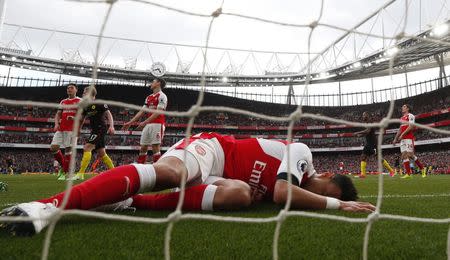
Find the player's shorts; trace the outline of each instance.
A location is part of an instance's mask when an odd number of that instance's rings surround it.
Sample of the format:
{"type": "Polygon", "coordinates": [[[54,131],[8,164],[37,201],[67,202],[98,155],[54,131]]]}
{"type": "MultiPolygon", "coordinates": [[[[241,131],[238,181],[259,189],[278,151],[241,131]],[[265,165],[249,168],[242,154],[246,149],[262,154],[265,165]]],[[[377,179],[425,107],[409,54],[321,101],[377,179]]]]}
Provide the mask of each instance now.
{"type": "Polygon", "coordinates": [[[140,141],[140,145],[146,145],[161,144],[162,142],[163,137],[165,129],[165,127],[163,124],[155,123],[150,123],[152,124],[147,124],[144,128],[141,135],[140,141]]]}
{"type": "Polygon", "coordinates": [[[369,156],[376,154],[376,146],[372,144],[366,144],[363,149],[363,154],[369,156]]]}
{"type": "Polygon", "coordinates": [[[95,145],[95,149],[98,149],[105,148],[105,140],[106,132],[92,132],[89,136],[87,142],[88,143],[95,145]]]}
{"type": "Polygon", "coordinates": [[[203,184],[208,177],[213,176],[222,177],[223,175],[225,160],[224,152],[219,142],[214,138],[212,139],[198,139],[189,144],[183,149],[182,143],[184,140],[180,141],[171,147],[161,158],[170,157],[175,157],[184,162],[186,167],[188,170],[188,182],[192,182],[196,181],[203,184]]]}
{"type": "MultiPolygon", "coordinates": [[[[54,135],[52,140],[51,145],[57,145],[64,148],[71,147],[72,141],[72,132],[70,131],[57,131],[54,135]]],[[[77,141],[77,137],[74,137],[75,141],[75,144],[77,141]]]]}
{"type": "Polygon", "coordinates": [[[414,152],[414,143],[412,139],[402,139],[400,142],[400,149],[401,153],[406,152],[414,152]]]}

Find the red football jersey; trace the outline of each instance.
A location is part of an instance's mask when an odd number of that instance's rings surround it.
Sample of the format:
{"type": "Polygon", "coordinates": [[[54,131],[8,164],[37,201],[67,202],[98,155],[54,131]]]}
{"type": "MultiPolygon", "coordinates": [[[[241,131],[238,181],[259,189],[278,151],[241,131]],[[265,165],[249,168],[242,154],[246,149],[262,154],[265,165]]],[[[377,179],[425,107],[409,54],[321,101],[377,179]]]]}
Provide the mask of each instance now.
{"type": "MultiPolygon", "coordinates": [[[[165,110],[167,106],[167,101],[168,103],[167,96],[161,91],[158,92],[148,96],[145,101],[144,106],[144,107],[148,108],[153,109],[165,110]]],[[[158,115],[156,119],[155,119],[150,123],[156,123],[165,124],[165,115],[161,114],[159,115],[158,115]]],[[[149,118],[152,114],[153,113],[148,113],[147,115],[149,118]]]]}
{"type": "MultiPolygon", "coordinates": [[[[74,122],[74,118],[76,114],[77,110],[76,108],[65,108],[61,110],[62,112],[60,124],[59,131],[72,131],[74,122]]],[[[74,105],[80,102],[82,98],[76,97],[75,97],[71,99],[67,98],[61,101],[60,104],[63,105],[74,105]]]]}
{"type": "MultiPolygon", "coordinates": [[[[410,113],[408,113],[408,114],[401,117],[401,120],[402,122],[399,130],[401,134],[409,127],[408,122],[413,123],[415,122],[415,116],[410,113]]],[[[403,139],[414,139],[414,136],[413,131],[415,130],[412,130],[403,136],[403,139]]]]}
{"type": "MultiPolygon", "coordinates": [[[[190,138],[190,143],[197,139],[209,139],[216,138],[223,149],[225,160],[223,178],[236,179],[241,180],[249,184],[252,190],[252,194],[256,191],[258,195],[267,199],[272,199],[275,185],[278,173],[287,172],[287,142],[281,141],[255,138],[235,140],[233,136],[225,136],[215,133],[203,133],[190,138]]],[[[312,162],[312,155],[309,149],[306,145],[299,143],[292,143],[290,149],[290,171],[300,184],[300,186],[307,182],[310,177],[315,174],[312,162]]],[[[183,142],[178,147],[178,149],[183,147],[187,144],[183,142]]]]}

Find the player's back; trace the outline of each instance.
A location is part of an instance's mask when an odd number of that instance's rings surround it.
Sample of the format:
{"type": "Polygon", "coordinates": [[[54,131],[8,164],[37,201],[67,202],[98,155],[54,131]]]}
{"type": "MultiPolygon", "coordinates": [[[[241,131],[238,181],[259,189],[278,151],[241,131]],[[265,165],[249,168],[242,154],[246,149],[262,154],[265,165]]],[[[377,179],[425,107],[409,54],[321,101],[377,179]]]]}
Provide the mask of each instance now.
{"type": "Polygon", "coordinates": [[[250,139],[234,140],[234,142],[221,146],[224,148],[225,158],[224,178],[229,178],[242,180],[250,185],[252,190],[257,190],[259,194],[271,198],[273,194],[273,190],[276,179],[277,172],[282,160],[285,148],[285,144],[280,141],[261,139],[252,138],[250,139]]]}

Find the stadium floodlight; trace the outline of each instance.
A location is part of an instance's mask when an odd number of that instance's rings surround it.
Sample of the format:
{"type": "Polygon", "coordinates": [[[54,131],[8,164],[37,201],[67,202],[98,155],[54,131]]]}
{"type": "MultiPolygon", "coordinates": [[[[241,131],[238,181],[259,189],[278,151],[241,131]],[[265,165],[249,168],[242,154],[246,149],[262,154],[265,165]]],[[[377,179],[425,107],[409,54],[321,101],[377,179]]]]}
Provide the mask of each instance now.
{"type": "Polygon", "coordinates": [[[430,35],[434,37],[440,37],[444,36],[448,33],[449,27],[447,23],[444,23],[437,26],[433,29],[432,30],[430,35]]]}
{"type": "Polygon", "coordinates": [[[381,58],[376,60],[375,59],[375,64],[379,64],[380,63],[388,60],[388,58],[381,58]]]}
{"type": "Polygon", "coordinates": [[[17,59],[17,58],[13,56],[14,57],[11,57],[12,62],[13,61],[16,61],[17,59]]]}
{"type": "Polygon", "coordinates": [[[1,56],[3,60],[4,59],[7,57],[4,55],[1,56]]]}
{"type": "Polygon", "coordinates": [[[27,62],[27,59],[23,59],[23,62],[27,62]]]}
{"type": "Polygon", "coordinates": [[[357,61],[359,62],[355,62],[353,65],[353,68],[357,68],[361,67],[361,62],[357,61]]]}
{"type": "Polygon", "coordinates": [[[386,51],[385,51],[384,55],[385,53],[385,56],[391,57],[395,55],[399,52],[399,48],[395,46],[391,48],[386,51]]]}
{"type": "Polygon", "coordinates": [[[319,75],[320,78],[324,78],[328,76],[328,72],[321,72],[319,75]]]}
{"type": "Polygon", "coordinates": [[[227,77],[223,77],[222,80],[222,82],[226,83],[227,81],[228,83],[228,78],[227,77]]]}

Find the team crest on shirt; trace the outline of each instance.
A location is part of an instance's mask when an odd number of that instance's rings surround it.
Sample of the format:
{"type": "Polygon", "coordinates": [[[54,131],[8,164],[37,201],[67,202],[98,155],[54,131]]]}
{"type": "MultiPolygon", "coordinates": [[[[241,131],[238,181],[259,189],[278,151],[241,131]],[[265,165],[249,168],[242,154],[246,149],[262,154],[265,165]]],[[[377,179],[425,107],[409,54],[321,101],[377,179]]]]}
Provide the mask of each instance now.
{"type": "Polygon", "coordinates": [[[304,173],[306,170],[306,168],[308,164],[305,160],[299,160],[297,163],[297,167],[298,171],[304,173]]]}
{"type": "Polygon", "coordinates": [[[195,147],[196,152],[200,155],[203,156],[206,154],[206,150],[201,146],[197,144],[195,147]]]}

